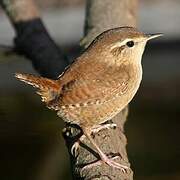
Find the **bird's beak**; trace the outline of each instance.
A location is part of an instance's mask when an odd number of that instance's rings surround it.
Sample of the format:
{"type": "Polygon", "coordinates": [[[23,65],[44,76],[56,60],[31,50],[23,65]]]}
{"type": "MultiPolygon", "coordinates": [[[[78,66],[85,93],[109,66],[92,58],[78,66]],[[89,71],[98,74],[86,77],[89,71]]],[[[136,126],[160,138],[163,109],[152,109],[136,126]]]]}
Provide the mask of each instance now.
{"type": "Polygon", "coordinates": [[[155,34],[147,34],[146,36],[147,38],[146,39],[147,41],[158,37],[163,36],[163,34],[162,33],[159,33],[155,34]]]}

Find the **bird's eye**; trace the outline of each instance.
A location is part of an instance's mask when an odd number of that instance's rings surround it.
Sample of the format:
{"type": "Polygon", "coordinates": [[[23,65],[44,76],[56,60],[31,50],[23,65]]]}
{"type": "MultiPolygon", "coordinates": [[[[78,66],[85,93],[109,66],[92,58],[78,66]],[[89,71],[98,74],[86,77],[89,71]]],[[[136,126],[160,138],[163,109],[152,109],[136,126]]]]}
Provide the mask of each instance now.
{"type": "Polygon", "coordinates": [[[129,41],[125,44],[129,47],[133,47],[134,45],[134,41],[129,41]]]}

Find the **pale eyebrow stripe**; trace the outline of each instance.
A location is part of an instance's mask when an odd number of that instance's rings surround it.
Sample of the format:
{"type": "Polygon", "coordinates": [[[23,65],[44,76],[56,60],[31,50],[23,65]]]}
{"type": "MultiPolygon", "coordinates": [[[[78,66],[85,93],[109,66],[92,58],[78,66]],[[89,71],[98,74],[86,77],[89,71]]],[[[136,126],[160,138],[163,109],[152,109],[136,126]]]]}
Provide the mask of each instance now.
{"type": "Polygon", "coordinates": [[[111,50],[117,47],[121,47],[121,46],[126,44],[128,41],[132,41],[132,39],[126,39],[121,42],[116,42],[111,48],[111,50]]]}

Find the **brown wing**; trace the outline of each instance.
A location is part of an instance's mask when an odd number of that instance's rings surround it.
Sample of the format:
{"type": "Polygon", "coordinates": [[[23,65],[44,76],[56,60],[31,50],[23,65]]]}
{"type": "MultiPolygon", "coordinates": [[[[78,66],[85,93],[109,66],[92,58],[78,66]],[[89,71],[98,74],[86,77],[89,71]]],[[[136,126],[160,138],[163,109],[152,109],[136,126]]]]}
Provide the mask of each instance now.
{"type": "Polygon", "coordinates": [[[62,78],[62,87],[60,95],[59,102],[62,105],[78,105],[90,103],[94,103],[107,100],[118,93],[123,94],[126,89],[127,85],[128,76],[127,72],[122,69],[113,68],[111,67],[107,68],[102,66],[102,63],[98,64],[97,64],[91,68],[81,70],[77,68],[78,70],[79,71],[75,71],[75,67],[73,70],[65,73],[63,78],[62,78]],[[64,82],[63,84],[63,79],[64,79],[65,84],[64,82]]]}

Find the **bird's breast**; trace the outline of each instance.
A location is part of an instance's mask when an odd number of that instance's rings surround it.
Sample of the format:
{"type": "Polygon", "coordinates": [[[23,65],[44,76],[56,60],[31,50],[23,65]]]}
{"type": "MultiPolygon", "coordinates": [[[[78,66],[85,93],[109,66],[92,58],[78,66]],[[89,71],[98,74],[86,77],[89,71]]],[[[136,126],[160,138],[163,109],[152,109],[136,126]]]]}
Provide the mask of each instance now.
{"type": "Polygon", "coordinates": [[[132,99],[136,93],[139,87],[141,81],[142,75],[142,70],[141,66],[134,67],[128,66],[130,67],[123,67],[120,72],[116,71],[114,71],[112,75],[112,73],[108,72],[102,77],[106,81],[105,85],[103,82],[103,87],[106,86],[108,90],[105,95],[102,96],[100,92],[96,92],[95,90],[99,91],[99,90],[103,88],[95,88],[95,87],[90,91],[92,91],[92,95],[97,94],[97,98],[93,98],[93,102],[91,98],[84,103],[66,106],[68,107],[63,109],[62,108],[58,111],[58,115],[62,117],[66,121],[72,122],[78,124],[85,124],[89,126],[94,126],[92,125],[100,124],[112,118],[113,117],[123,109],[132,99]]]}
{"type": "Polygon", "coordinates": [[[139,65],[133,66],[129,72],[129,79],[128,81],[126,94],[124,95],[126,100],[125,100],[127,103],[128,104],[132,99],[135,95],[139,88],[142,78],[142,67],[140,63],[139,65]]]}

